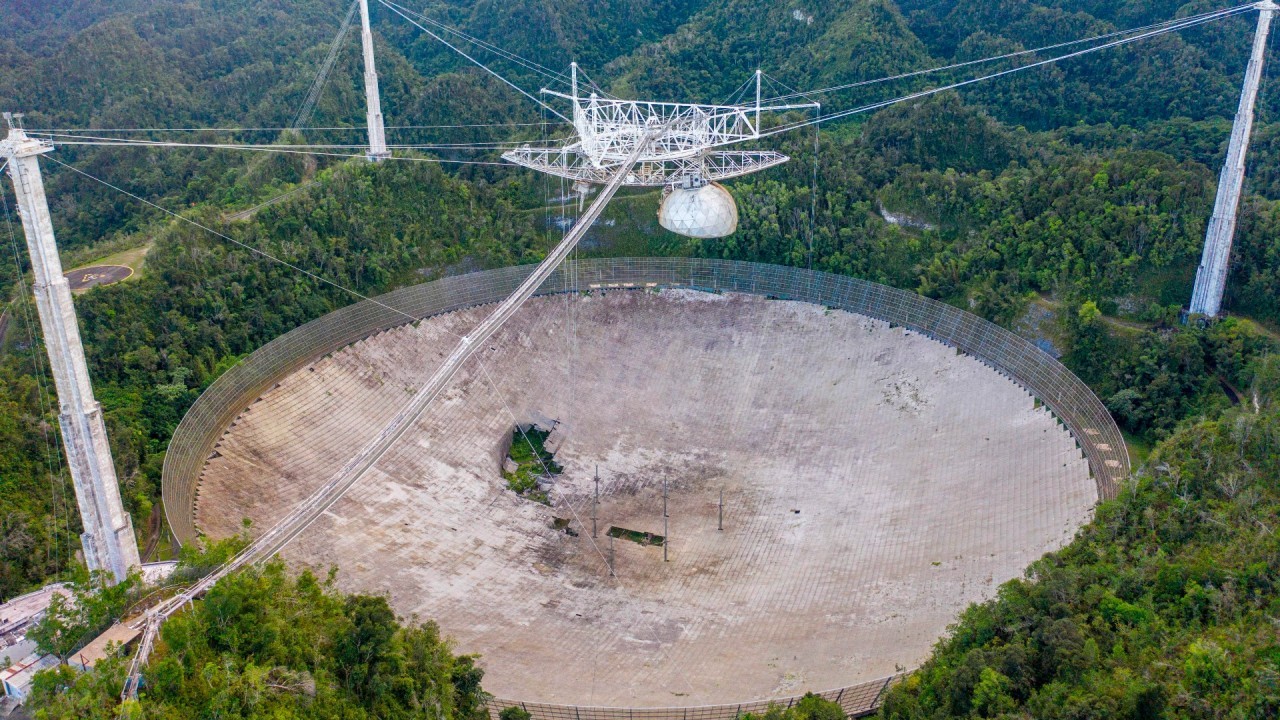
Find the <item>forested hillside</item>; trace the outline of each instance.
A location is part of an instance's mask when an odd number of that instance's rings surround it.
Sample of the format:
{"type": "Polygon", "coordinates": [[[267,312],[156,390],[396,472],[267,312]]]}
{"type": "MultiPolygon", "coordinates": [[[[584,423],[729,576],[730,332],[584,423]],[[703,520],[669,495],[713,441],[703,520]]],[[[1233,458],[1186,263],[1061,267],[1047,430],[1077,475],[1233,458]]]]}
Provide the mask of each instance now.
{"type": "MultiPolygon", "coordinates": [[[[1071,309],[1090,299],[1105,311],[1159,325],[1184,300],[1198,252],[1249,28],[1246,20],[1231,20],[932,100],[891,108],[863,121],[779,137],[794,162],[779,170],[733,184],[744,214],[742,231],[724,242],[690,243],[660,232],[641,212],[614,245],[629,252],[676,252],[800,264],[912,288],[1014,324],[1037,292],[1071,309]],[[881,211],[908,214],[934,228],[921,232],[883,222],[881,211]],[[1010,108],[1070,108],[1072,113],[1025,118],[1010,108]],[[1157,99],[1149,106],[1124,105],[1137,96],[1157,99]]],[[[1013,2],[919,4],[864,0],[807,5],[770,4],[763,13],[737,2],[441,4],[431,10],[440,18],[555,68],[575,57],[611,89],[682,100],[726,96],[758,64],[792,87],[814,87],[968,58],[965,43],[998,49],[1064,40],[1206,9],[1205,3],[1165,7],[1013,2]]],[[[208,2],[11,4],[2,8],[1,105],[28,111],[28,128],[288,127],[347,6],[343,0],[212,0],[208,2]]],[[[556,189],[522,173],[497,167],[338,169],[340,158],[252,157],[234,151],[61,147],[57,157],[174,211],[195,212],[205,223],[305,180],[319,183],[231,232],[325,276],[377,292],[459,261],[470,267],[536,258],[535,238],[546,230],[528,209],[543,206],[556,189]],[[457,182],[455,237],[406,241],[401,232],[450,196],[448,182],[457,182]],[[351,174],[417,176],[391,195],[350,196],[351,174]],[[315,205],[341,209],[317,219],[315,205]]],[[[277,272],[208,234],[166,222],[161,213],[47,162],[60,242],[78,260],[94,259],[93,247],[154,243],[144,279],[83,296],[85,332],[131,507],[145,516],[156,497],[156,475],[167,436],[185,408],[221,368],[276,334],[348,300],[319,287],[278,282],[277,272]]],[[[76,525],[66,487],[49,486],[50,400],[32,378],[40,354],[30,351],[21,302],[13,307],[4,365],[13,441],[5,483],[19,491],[6,517],[5,595],[44,578],[68,561],[76,525]]],[[[375,2],[385,107],[392,126],[538,122],[539,110],[375,2]]],[[[1274,249],[1275,132],[1264,123],[1255,162],[1258,196],[1249,201],[1229,300],[1233,308],[1264,320],[1280,319],[1274,249]]],[[[361,118],[358,54],[350,36],[307,126],[358,128],[361,118]]],[[[403,142],[537,139],[540,128],[506,127],[391,130],[403,142]]],[[[1126,389],[1143,357],[1162,356],[1166,336],[1125,343],[1136,360],[1097,379],[1108,397],[1126,389]]],[[[823,97],[830,108],[882,97],[923,85],[919,79],[823,97]]],[[[1149,409],[1168,402],[1139,390],[1116,399],[1124,417],[1178,419],[1149,409]]],[[[279,131],[142,135],[204,142],[273,141],[279,131]]],[[[358,145],[360,132],[304,130],[289,138],[358,145]]],[[[476,51],[529,89],[546,79],[476,51]]],[[[4,263],[0,281],[14,283],[14,264],[4,263]]],[[[1134,420],[1130,429],[1146,433],[1152,423],[1134,420]]],[[[1069,351],[1070,327],[1056,341],[1069,351]]]]}
{"type": "MultiPolygon", "coordinates": [[[[1272,351],[1280,318],[1280,103],[1277,57],[1270,57],[1226,304],[1234,319],[1205,328],[1181,326],[1245,65],[1254,17],[1246,15],[773,139],[794,160],[779,169],[731,183],[742,214],[741,230],[723,241],[689,241],[658,229],[654,193],[621,198],[611,211],[618,224],[594,232],[587,251],[598,254],[675,253],[791,264],[873,279],[951,302],[1036,338],[1090,382],[1132,438],[1137,461],[1159,444],[1138,486],[1106,510],[1075,546],[1035,567],[1035,578],[969,615],[926,672],[894,696],[895,718],[1033,712],[1090,689],[1138,699],[1122,707],[1184,707],[1172,684],[1197,682],[1190,647],[1274,666],[1275,647],[1235,629],[1262,619],[1270,589],[1248,573],[1259,563],[1279,564],[1274,541],[1248,534],[1267,520],[1270,408],[1258,364],[1272,351]],[[1187,558],[1172,590],[1144,590],[1157,576],[1149,556],[1187,558]],[[1047,651],[1050,617],[1079,653],[1047,651]],[[1220,497],[1221,466],[1241,459],[1231,498],[1220,497]],[[1206,610],[1180,610],[1193,583],[1206,610]],[[1120,687],[1163,661],[1175,670],[1120,687]],[[1222,462],[1205,470],[1197,448],[1210,448],[1222,462]],[[1234,605],[1218,608],[1229,584],[1234,605]],[[1249,414],[1255,387],[1261,416],[1249,414]],[[1176,539],[1159,534],[1180,522],[1176,539]]],[[[768,96],[848,83],[1078,39],[1223,7],[1209,0],[792,0],[441,1],[399,3],[561,72],[575,59],[604,91],[665,100],[723,101],[762,67],[768,96]]],[[[345,0],[161,0],[103,3],[84,0],[18,0],[0,5],[0,109],[27,112],[26,127],[95,129],[220,128],[198,132],[132,132],[123,136],[202,143],[297,141],[350,145],[333,154],[359,154],[363,116],[358,43],[349,35],[311,116],[297,115],[350,3],[345,0]]],[[[313,273],[367,294],[461,270],[537,260],[559,230],[548,207],[564,188],[516,169],[430,162],[444,158],[494,161],[492,151],[401,152],[416,159],[375,165],[323,155],[265,155],[202,149],[107,148],[62,144],[54,157],[313,273]],[[241,222],[226,216],[297,186],[301,191],[241,222]]],[[[129,248],[150,247],[141,277],[77,297],[96,392],[103,403],[126,502],[142,534],[156,503],[163,452],[175,425],[202,389],[246,352],[354,298],[47,161],[49,197],[69,268],[129,248]]],[[[18,232],[10,261],[0,263],[5,317],[0,348],[0,600],[69,572],[79,545],[74,499],[59,460],[56,414],[31,306],[18,282],[27,267],[18,232]]],[[[537,141],[547,132],[539,108],[375,2],[372,8],[391,143],[537,141]]],[[[821,95],[825,114],[970,75],[957,71],[821,95]]],[[[464,42],[464,46],[529,91],[558,82],[464,42]]],[[[1236,706],[1243,671],[1186,690],[1220,708],[1236,706]]]]}
{"type": "Polygon", "coordinates": [[[483,674],[471,656],[456,656],[434,623],[399,622],[385,597],[344,595],[306,571],[296,578],[290,577],[281,561],[225,579],[189,612],[170,620],[164,627],[161,649],[148,672],[150,684],[144,700],[119,704],[119,691],[125,675],[127,658],[106,659],[89,674],[80,674],[64,664],[37,679],[30,704],[41,718],[73,720],[126,717],[172,720],[182,718],[434,718],[444,720],[479,720],[488,716],[481,707],[484,697],[480,684],[483,674]]]}

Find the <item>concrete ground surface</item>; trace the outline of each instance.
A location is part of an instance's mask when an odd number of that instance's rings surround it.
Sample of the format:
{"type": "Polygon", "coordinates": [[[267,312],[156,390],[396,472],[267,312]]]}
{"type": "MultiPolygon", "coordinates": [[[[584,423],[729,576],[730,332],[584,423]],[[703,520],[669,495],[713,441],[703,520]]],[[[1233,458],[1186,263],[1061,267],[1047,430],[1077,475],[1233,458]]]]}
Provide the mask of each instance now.
{"type": "MultiPolygon", "coordinates": [[[[1086,463],[1067,431],[1020,388],[974,359],[920,335],[854,314],[759,297],[670,290],[551,296],[531,300],[362,482],[282,553],[291,564],[324,570],[337,564],[343,590],[388,594],[400,615],[436,619],[461,652],[482,654],[485,689],[499,697],[552,703],[644,707],[727,703],[841,687],[917,665],[965,605],[988,598],[1041,554],[1063,546],[1089,517],[1097,496],[1086,463]],[[552,508],[514,495],[499,476],[514,424],[556,425],[557,461],[566,468],[551,488],[552,508]],[[669,493],[669,551],[605,536],[609,526],[662,534],[662,481],[669,493]],[[590,537],[595,466],[602,479],[598,537],[590,537]],[[721,492],[724,498],[724,531],[717,529],[721,492]],[[576,536],[555,528],[565,518],[576,536]]],[[[460,338],[490,310],[482,306],[377,334],[284,378],[234,422],[205,467],[197,500],[197,523],[214,538],[239,532],[245,516],[264,529],[310,493],[382,427],[460,338]]]]}
{"type": "MultiPolygon", "coordinates": [[[[11,599],[0,605],[0,662],[7,658],[12,662],[19,661],[36,650],[34,642],[26,640],[26,632],[44,616],[55,595],[62,595],[70,600],[72,592],[66,583],[56,583],[11,599]]],[[[9,665],[3,664],[0,669],[9,665]]]]}

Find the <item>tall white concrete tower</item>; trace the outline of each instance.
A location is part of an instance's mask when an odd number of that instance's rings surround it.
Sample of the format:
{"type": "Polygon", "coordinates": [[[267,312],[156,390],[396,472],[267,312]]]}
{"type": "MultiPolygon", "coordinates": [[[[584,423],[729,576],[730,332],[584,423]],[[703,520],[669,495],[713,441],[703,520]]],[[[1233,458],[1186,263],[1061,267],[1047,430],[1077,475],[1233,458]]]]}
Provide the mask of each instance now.
{"type": "Polygon", "coordinates": [[[380,103],[380,95],[374,55],[374,49],[368,5],[368,0],[359,0],[359,5],[362,27],[362,43],[365,74],[366,103],[369,144],[368,158],[375,162],[390,156],[386,145],[384,121],[380,103]]]}
{"type": "Polygon", "coordinates": [[[1255,107],[1264,64],[1270,29],[1275,13],[1280,7],[1270,0],[1264,0],[1256,5],[1260,13],[1237,114],[1235,118],[1226,161],[1222,170],[1213,213],[1207,231],[1201,262],[1198,268],[1189,311],[1193,315],[1215,317],[1220,313],[1229,267],[1230,254],[1237,225],[1238,208],[1241,198],[1245,173],[1245,166],[1255,115],[1255,107]]]}
{"type": "Polygon", "coordinates": [[[59,401],[59,420],[84,530],[81,540],[87,566],[91,570],[106,570],[118,581],[125,577],[129,569],[141,564],[130,517],[123,508],[100,405],[94,398],[70,290],[62,271],[38,160],[39,156],[52,150],[52,144],[29,138],[8,113],[5,117],[10,126],[8,137],[0,142],[0,157],[7,161],[34,272],[34,294],[59,401]]]}

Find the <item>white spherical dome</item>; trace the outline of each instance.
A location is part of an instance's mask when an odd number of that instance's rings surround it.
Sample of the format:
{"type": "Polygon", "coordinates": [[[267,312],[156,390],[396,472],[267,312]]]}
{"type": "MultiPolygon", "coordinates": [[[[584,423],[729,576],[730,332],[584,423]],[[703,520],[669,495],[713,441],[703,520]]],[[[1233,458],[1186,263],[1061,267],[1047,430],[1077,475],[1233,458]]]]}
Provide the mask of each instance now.
{"type": "Polygon", "coordinates": [[[720,238],[731,234],[737,229],[738,215],[735,201],[729,192],[720,185],[712,183],[696,189],[674,189],[661,205],[659,211],[659,221],[661,226],[675,233],[697,238],[720,238]]]}

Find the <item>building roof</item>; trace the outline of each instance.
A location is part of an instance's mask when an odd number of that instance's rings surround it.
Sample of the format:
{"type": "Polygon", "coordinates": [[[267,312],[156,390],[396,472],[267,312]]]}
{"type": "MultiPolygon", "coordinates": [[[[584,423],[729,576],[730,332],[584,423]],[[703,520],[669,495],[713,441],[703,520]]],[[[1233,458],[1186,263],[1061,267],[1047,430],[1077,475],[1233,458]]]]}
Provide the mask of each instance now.
{"type": "Polygon", "coordinates": [[[0,661],[7,660],[1,667],[10,665],[18,660],[37,653],[38,646],[34,640],[23,639],[14,644],[2,647],[0,647],[0,661]]]}
{"type": "Polygon", "coordinates": [[[112,655],[107,648],[114,643],[117,650],[130,644],[141,635],[141,630],[136,629],[120,623],[116,623],[68,659],[69,663],[83,670],[91,669],[96,663],[112,655]]]}
{"type": "Polygon", "coordinates": [[[60,594],[70,597],[68,584],[60,583],[50,585],[33,592],[14,598],[0,605],[0,634],[20,633],[44,614],[55,594],[60,594]]]}
{"type": "Polygon", "coordinates": [[[37,672],[57,665],[59,661],[57,657],[51,654],[42,656],[32,654],[20,661],[0,672],[0,680],[6,687],[6,694],[8,686],[23,691],[29,686],[33,677],[37,672]]]}

